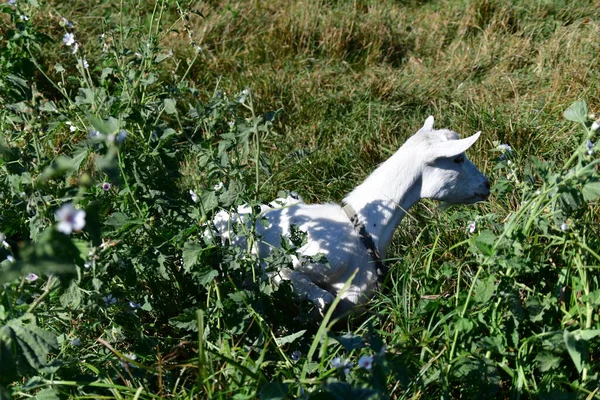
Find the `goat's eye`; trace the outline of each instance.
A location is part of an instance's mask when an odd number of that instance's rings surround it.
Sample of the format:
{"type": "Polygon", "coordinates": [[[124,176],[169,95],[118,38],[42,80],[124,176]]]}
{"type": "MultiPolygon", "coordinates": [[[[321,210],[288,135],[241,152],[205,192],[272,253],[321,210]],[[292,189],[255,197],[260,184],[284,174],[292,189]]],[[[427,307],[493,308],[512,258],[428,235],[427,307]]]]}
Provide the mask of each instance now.
{"type": "Polygon", "coordinates": [[[454,162],[458,164],[459,163],[463,163],[465,159],[463,155],[456,157],[454,160],[454,162]]]}

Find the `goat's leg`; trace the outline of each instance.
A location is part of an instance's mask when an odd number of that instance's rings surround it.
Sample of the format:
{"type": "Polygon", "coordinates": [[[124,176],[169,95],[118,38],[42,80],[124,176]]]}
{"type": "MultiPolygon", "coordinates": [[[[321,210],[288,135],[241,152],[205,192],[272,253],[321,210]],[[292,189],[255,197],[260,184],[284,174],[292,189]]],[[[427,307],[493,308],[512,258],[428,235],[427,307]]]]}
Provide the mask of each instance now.
{"type": "Polygon", "coordinates": [[[305,274],[299,271],[295,271],[285,268],[280,271],[280,277],[291,282],[294,292],[301,298],[305,298],[312,302],[318,309],[323,316],[327,309],[335,299],[334,295],[328,291],[318,286],[305,274]]]}

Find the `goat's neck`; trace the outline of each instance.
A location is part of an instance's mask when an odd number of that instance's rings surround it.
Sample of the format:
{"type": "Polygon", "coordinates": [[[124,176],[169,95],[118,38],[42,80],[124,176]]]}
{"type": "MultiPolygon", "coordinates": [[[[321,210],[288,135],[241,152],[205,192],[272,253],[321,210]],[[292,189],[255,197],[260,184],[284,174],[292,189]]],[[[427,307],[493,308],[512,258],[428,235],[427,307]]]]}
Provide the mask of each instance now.
{"type": "Polygon", "coordinates": [[[344,199],[344,203],[350,205],[356,212],[361,223],[365,225],[366,230],[372,237],[381,257],[385,257],[394,232],[410,207],[420,199],[421,181],[421,169],[415,159],[414,153],[407,150],[403,147],[385,162],[378,167],[364,182],[357,187],[344,199]]]}

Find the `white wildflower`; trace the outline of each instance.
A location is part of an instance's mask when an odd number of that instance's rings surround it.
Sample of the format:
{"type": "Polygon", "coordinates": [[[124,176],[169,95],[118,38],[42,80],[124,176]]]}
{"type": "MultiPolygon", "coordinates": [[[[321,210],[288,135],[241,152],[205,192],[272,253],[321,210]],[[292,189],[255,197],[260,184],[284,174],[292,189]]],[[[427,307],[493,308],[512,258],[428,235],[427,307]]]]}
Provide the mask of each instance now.
{"type": "Polygon", "coordinates": [[[70,234],[74,231],[79,231],[83,229],[86,223],[85,219],[86,215],[85,211],[76,209],[72,203],[65,203],[60,209],[56,211],[55,215],[59,222],[57,229],[61,232],[65,234],[70,234]]]}
{"type": "Polygon", "coordinates": [[[78,53],[77,52],[79,48],[79,43],[75,42],[74,46],[73,47],[72,54],[78,53]]]}
{"type": "Polygon", "coordinates": [[[594,121],[591,126],[592,131],[598,131],[600,128],[600,119],[599,119],[595,121],[594,121]]]}
{"type": "Polygon", "coordinates": [[[72,46],[75,42],[74,35],[71,33],[65,33],[62,40],[65,45],[68,46],[72,46]]]}
{"type": "Polygon", "coordinates": [[[497,149],[502,150],[500,151],[511,153],[513,150],[511,146],[507,144],[501,144],[499,145],[498,145],[497,149]]]}
{"type": "Polygon", "coordinates": [[[371,356],[362,355],[364,356],[361,356],[358,362],[358,366],[366,370],[371,370],[371,369],[373,365],[374,358],[371,354],[371,356]]]}
{"type": "Polygon", "coordinates": [[[197,203],[199,199],[198,195],[191,189],[189,191],[191,198],[194,203],[197,203]]]}
{"type": "Polygon", "coordinates": [[[129,303],[129,307],[134,310],[141,307],[142,306],[138,303],[133,302],[135,301],[130,301],[129,303]]]}
{"type": "Polygon", "coordinates": [[[355,365],[346,360],[342,360],[341,357],[335,357],[331,362],[331,367],[334,368],[338,369],[342,369],[345,375],[346,374],[347,375],[350,371],[350,369],[355,365]]]}
{"type": "Polygon", "coordinates": [[[38,278],[38,276],[37,275],[33,273],[29,273],[25,278],[28,282],[33,282],[37,280],[38,278]]]}
{"type": "Polygon", "coordinates": [[[220,182],[213,186],[214,191],[218,191],[222,189],[224,185],[223,182],[220,182]]]}
{"type": "Polygon", "coordinates": [[[569,227],[567,223],[565,222],[563,222],[560,227],[560,229],[564,232],[566,232],[567,231],[569,227]]]}
{"type": "MultiPolygon", "coordinates": [[[[133,367],[135,368],[135,365],[125,361],[121,361],[120,363],[122,368],[133,367]]],[[[131,353],[128,354],[124,356],[129,360],[133,360],[134,362],[137,358],[137,356],[135,354],[131,353]]]]}
{"type": "Polygon", "coordinates": [[[469,233],[471,233],[471,234],[475,232],[476,228],[476,223],[475,221],[473,222],[469,225],[469,233]]]}

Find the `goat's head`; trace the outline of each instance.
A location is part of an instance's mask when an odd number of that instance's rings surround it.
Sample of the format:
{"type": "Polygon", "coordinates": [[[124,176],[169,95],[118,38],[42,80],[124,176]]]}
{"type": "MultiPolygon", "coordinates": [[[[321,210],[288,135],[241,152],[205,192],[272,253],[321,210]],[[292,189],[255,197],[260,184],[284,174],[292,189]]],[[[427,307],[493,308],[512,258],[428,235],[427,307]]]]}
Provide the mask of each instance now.
{"type": "Polygon", "coordinates": [[[422,167],[421,197],[439,200],[449,203],[473,203],[484,200],[490,195],[490,184],[488,180],[466,156],[465,151],[474,144],[480,135],[480,131],[466,139],[460,139],[457,133],[446,129],[434,130],[434,118],[431,116],[426,119],[423,127],[410,139],[415,151],[422,152],[424,163],[422,167]]]}

